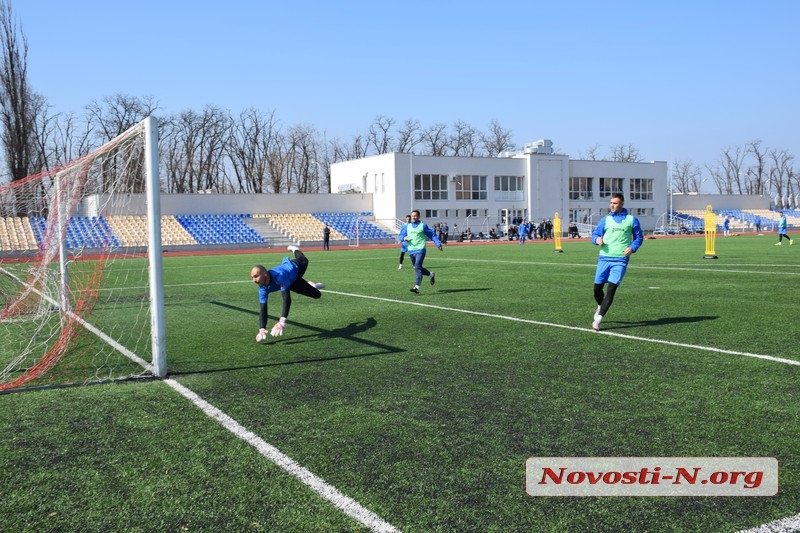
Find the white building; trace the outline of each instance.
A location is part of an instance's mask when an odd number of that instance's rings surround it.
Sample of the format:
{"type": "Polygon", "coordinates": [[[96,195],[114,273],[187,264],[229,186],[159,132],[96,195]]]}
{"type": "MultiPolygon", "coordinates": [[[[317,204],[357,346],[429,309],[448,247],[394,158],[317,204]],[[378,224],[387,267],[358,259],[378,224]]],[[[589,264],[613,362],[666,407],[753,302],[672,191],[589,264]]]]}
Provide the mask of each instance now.
{"type": "Polygon", "coordinates": [[[502,230],[519,219],[531,219],[538,223],[543,219],[553,219],[558,212],[564,230],[569,221],[591,225],[608,212],[611,192],[622,192],[625,196],[625,207],[640,219],[643,229],[654,229],[657,219],[670,208],[666,161],[630,163],[608,161],[572,160],[566,155],[553,154],[552,141],[543,140],[526,145],[522,152],[505,152],[496,157],[460,157],[415,155],[407,153],[389,153],[333,164],[331,168],[331,189],[333,193],[365,193],[373,195],[373,210],[376,220],[383,221],[401,219],[413,209],[419,209],[422,219],[430,225],[446,221],[452,229],[457,223],[460,232],[469,227],[476,233],[493,227],[502,230]]]}

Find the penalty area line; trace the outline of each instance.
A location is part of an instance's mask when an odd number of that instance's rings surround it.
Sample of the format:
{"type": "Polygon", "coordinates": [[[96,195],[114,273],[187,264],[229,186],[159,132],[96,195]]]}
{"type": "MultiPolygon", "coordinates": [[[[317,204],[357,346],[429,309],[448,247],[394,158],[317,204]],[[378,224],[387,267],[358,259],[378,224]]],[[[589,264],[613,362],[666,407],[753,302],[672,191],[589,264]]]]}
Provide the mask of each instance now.
{"type": "Polygon", "coordinates": [[[164,382],[195,405],[205,414],[216,421],[233,434],[255,448],[260,454],[303,483],[347,515],[373,531],[383,533],[393,533],[399,530],[301,465],[254,433],[248,430],[231,417],[209,403],[194,392],[173,379],[167,378],[164,382]]]}
{"type": "Polygon", "coordinates": [[[626,339],[710,352],[731,355],[754,358],[796,366],[800,366],[800,361],[760,354],[730,350],[708,346],[697,345],[630,335],[605,331],[594,331],[587,328],[533,320],[510,316],[489,313],[471,310],[454,308],[404,300],[326,290],[325,294],[336,294],[344,296],[411,305],[427,308],[517,322],[590,333],[596,335],[606,335],[626,339]]]}

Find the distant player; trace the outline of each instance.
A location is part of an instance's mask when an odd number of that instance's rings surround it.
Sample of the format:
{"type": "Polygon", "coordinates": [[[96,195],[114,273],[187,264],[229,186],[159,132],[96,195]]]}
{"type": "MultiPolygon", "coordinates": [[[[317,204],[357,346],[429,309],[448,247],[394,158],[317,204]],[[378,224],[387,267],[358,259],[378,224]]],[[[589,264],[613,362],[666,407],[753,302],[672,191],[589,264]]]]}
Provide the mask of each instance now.
{"type": "Polygon", "coordinates": [[[435,283],[435,274],[424,268],[423,264],[425,257],[427,240],[431,239],[439,250],[442,251],[442,245],[439,239],[431,228],[419,220],[420,214],[419,210],[413,210],[411,214],[411,222],[404,225],[397,240],[408,242],[408,253],[411,259],[415,269],[415,286],[409,290],[419,295],[421,281],[423,275],[429,276],[431,286],[435,283]]]}
{"type": "MultiPolygon", "coordinates": [[[[399,259],[399,263],[398,270],[402,269],[403,261],[408,249],[408,242],[404,240],[398,239],[401,244],[401,249],[399,259]]],[[[406,215],[405,219],[405,223],[403,227],[411,221],[411,215],[406,215]]]]}
{"type": "Polygon", "coordinates": [[[280,265],[268,270],[263,265],[255,265],[251,270],[251,279],[258,285],[260,308],[259,318],[260,328],[256,338],[257,343],[267,338],[267,305],[269,293],[279,291],[283,299],[283,305],[280,318],[272,328],[270,333],[273,337],[282,335],[291,305],[291,291],[315,299],[322,297],[319,290],[324,285],[320,283],[309,282],[302,278],[308,266],[308,260],[300,249],[295,246],[288,246],[289,250],[294,252],[294,260],[286,256],[280,265]]]}
{"type": "Polygon", "coordinates": [[[793,240],[789,236],[787,232],[787,220],[785,212],[782,213],[778,223],[778,231],[779,239],[776,245],[781,245],[784,237],[788,240],[790,245],[793,245],[793,240]]]}
{"type": "Polygon", "coordinates": [[[643,242],[644,238],[639,221],[624,208],[624,196],[620,193],[612,193],[610,201],[610,213],[605,217],[601,219],[592,234],[592,243],[600,246],[600,250],[594,283],[594,297],[598,305],[591,328],[599,332],[601,322],[613,302],[615,293],[625,274],[630,256],[637,251],[643,242]],[[607,291],[603,291],[607,282],[607,291]]]}
{"type": "Polygon", "coordinates": [[[524,245],[528,234],[529,228],[527,221],[522,221],[518,228],[518,245],[524,245]]]}

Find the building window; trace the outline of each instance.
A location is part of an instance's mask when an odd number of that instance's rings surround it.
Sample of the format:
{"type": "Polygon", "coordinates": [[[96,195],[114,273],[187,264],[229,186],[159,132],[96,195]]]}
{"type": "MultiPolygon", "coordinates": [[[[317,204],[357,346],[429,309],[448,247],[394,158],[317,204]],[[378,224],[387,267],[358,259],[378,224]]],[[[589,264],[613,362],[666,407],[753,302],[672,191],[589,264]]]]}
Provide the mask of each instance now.
{"type": "Polygon", "coordinates": [[[633,208],[629,210],[629,214],[636,216],[654,216],[654,208],[633,208]]]}
{"type": "Polygon", "coordinates": [[[630,185],[629,200],[653,200],[653,179],[637,178],[630,179],[630,185]]]}
{"type": "Polygon", "coordinates": [[[414,194],[415,200],[448,200],[448,184],[447,175],[433,174],[418,174],[414,176],[414,194]]]}
{"type": "Polygon", "coordinates": [[[461,175],[456,177],[455,183],[456,185],[456,200],[487,200],[487,176],[471,175],[461,175]]]}
{"type": "Polygon", "coordinates": [[[592,217],[592,209],[569,209],[569,222],[574,222],[579,224],[583,224],[592,225],[593,222],[592,217]]]}
{"type": "Polygon", "coordinates": [[[609,198],[614,193],[623,193],[623,178],[605,178],[601,177],[599,180],[599,198],[609,198]]]}
{"type": "Polygon", "coordinates": [[[428,219],[438,219],[439,217],[439,210],[431,209],[426,209],[425,212],[425,218],[428,219]]]}
{"type": "Polygon", "coordinates": [[[592,188],[593,182],[593,178],[587,177],[572,177],[569,182],[569,200],[593,200],[593,195],[592,188]]]}
{"type": "Polygon", "coordinates": [[[523,189],[524,177],[520,176],[502,176],[494,176],[494,182],[495,200],[500,201],[519,201],[523,200],[523,189]]]}

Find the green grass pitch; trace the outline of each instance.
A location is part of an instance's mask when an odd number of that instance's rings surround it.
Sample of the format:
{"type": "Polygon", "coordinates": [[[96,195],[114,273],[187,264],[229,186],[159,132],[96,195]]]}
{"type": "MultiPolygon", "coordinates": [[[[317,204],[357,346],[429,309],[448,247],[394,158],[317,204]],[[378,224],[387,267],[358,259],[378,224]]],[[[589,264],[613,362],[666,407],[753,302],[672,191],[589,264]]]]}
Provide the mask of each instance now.
{"type": "MultiPolygon", "coordinates": [[[[307,279],[326,283],[319,301],[295,296],[284,336],[258,344],[257,290],[248,277],[252,264],[276,265],[287,252],[164,258],[164,273],[169,377],[396,529],[408,532],[739,531],[800,513],[800,365],[800,329],[796,307],[800,293],[800,246],[775,246],[771,236],[717,237],[717,260],[705,260],[703,238],[648,239],[633,259],[600,334],[589,329],[596,305],[591,290],[598,249],[587,242],[563,241],[564,254],[554,254],[552,243],[450,245],[442,252],[429,247],[425,265],[437,274],[435,287],[423,280],[421,295],[410,293],[414,274],[409,260],[397,271],[398,249],[364,247],[326,252],[310,249],[307,279]],[[780,491],[772,497],[531,497],[525,493],[525,461],[529,456],[608,457],[777,457],[780,467],[780,491]]],[[[0,395],[1,524],[8,531],[365,531],[369,529],[220,425],[163,381],[132,381],[91,386],[42,389],[0,395]]],[[[270,300],[270,326],[280,311],[280,297],[270,300]]]]}

